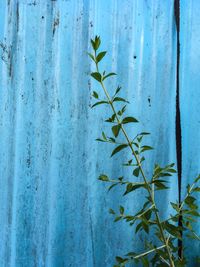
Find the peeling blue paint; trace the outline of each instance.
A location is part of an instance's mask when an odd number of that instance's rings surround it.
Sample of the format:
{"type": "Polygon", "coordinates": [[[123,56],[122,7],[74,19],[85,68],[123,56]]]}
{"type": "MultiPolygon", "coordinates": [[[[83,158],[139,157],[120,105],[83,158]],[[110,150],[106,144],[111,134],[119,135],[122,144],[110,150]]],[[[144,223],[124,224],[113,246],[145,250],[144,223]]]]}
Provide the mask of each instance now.
{"type": "MultiPolygon", "coordinates": [[[[156,161],[162,164],[176,161],[175,115],[176,111],[176,30],[174,14],[174,1],[116,0],[81,0],[75,1],[69,0],[45,1],[29,0],[9,0],[0,4],[0,54],[2,58],[0,62],[0,110],[0,267],[50,267],[73,266],[95,267],[112,266],[116,255],[122,255],[130,250],[142,250],[142,241],[133,237],[133,230],[122,223],[114,224],[108,212],[109,208],[117,208],[120,202],[130,210],[137,210],[139,204],[136,200],[141,194],[125,198],[119,196],[119,191],[114,191],[108,194],[105,187],[96,179],[102,171],[114,176],[122,172],[120,165],[121,158],[109,159],[111,148],[94,142],[104,128],[103,119],[108,111],[96,109],[92,111],[91,106],[90,92],[97,85],[90,80],[89,73],[93,67],[86,53],[90,48],[90,38],[97,34],[101,36],[103,49],[108,50],[108,57],[101,67],[118,73],[118,78],[112,80],[110,87],[120,84],[124,89],[124,95],[132,102],[127,111],[137,117],[142,122],[135,131],[144,130],[152,133],[147,142],[155,147],[155,151],[148,154],[149,162],[146,167],[150,171],[156,161]]],[[[198,1],[181,1],[181,90],[181,121],[183,129],[183,184],[198,171],[199,162],[196,156],[198,145],[198,71],[198,39],[196,39],[199,6],[198,1]],[[193,127],[187,127],[190,121],[193,127]]],[[[169,200],[173,201],[178,198],[177,177],[172,180],[172,188],[164,195],[159,195],[158,202],[163,211],[163,217],[167,216],[171,209],[164,204],[169,200]]],[[[123,175],[130,175],[127,170],[123,175]]],[[[195,244],[195,252],[199,250],[195,244]]]]}

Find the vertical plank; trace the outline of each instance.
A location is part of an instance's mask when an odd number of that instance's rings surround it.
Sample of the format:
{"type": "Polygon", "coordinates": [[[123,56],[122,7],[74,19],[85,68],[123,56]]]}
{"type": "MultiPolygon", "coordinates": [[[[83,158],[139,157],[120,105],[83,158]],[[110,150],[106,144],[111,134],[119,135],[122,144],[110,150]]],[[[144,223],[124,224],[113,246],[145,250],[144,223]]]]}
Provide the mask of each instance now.
{"type": "MultiPolygon", "coordinates": [[[[184,196],[186,192],[186,187],[188,183],[192,183],[195,177],[197,177],[200,172],[200,160],[198,156],[198,151],[200,147],[199,116],[199,85],[200,81],[199,70],[200,65],[199,61],[200,51],[199,47],[200,41],[199,32],[200,20],[198,11],[200,7],[199,1],[192,0],[194,1],[181,1],[181,59],[180,72],[181,114],[182,136],[182,152],[183,156],[182,178],[183,182],[182,189],[182,195],[184,196]]],[[[185,237],[184,244],[188,248],[186,251],[189,258],[188,266],[196,266],[199,264],[195,262],[195,256],[199,256],[199,252],[200,246],[198,241],[187,240],[185,237]]],[[[196,224],[195,230],[200,234],[199,221],[196,224]]],[[[197,197],[199,205],[199,197],[197,197]]]]}
{"type": "MultiPolygon", "coordinates": [[[[144,192],[126,198],[119,196],[120,189],[108,194],[104,185],[97,181],[98,174],[105,172],[114,177],[122,175],[129,176],[132,172],[121,169],[121,164],[129,155],[123,154],[110,160],[111,147],[98,144],[94,141],[105,127],[103,121],[110,111],[106,109],[90,109],[91,104],[90,93],[98,85],[89,78],[89,73],[93,67],[87,55],[90,45],[90,38],[97,34],[101,36],[103,49],[108,50],[108,56],[101,68],[118,72],[118,77],[107,85],[112,92],[119,83],[123,86],[123,95],[129,98],[131,104],[128,108],[128,113],[138,117],[142,123],[133,130],[133,135],[142,130],[150,131],[152,135],[146,142],[155,147],[155,151],[148,154],[146,167],[147,175],[151,175],[154,163],[165,164],[169,162],[176,162],[175,143],[176,45],[176,36],[174,18],[173,1],[135,0],[116,1],[82,0],[74,1],[60,0],[56,1],[10,0],[0,6],[0,37],[9,49],[8,63],[1,61],[0,94],[1,111],[0,120],[0,234],[0,266],[49,266],[98,266],[113,266],[115,255],[121,255],[130,250],[141,251],[144,242],[133,236],[133,230],[124,223],[113,224],[112,217],[107,212],[110,207],[116,209],[121,203],[131,212],[136,212],[139,207],[138,197],[144,198],[144,192]]],[[[172,188],[164,194],[158,196],[157,202],[162,209],[163,219],[171,212],[166,202],[177,198],[177,180],[175,176],[171,182],[172,188]]]]}

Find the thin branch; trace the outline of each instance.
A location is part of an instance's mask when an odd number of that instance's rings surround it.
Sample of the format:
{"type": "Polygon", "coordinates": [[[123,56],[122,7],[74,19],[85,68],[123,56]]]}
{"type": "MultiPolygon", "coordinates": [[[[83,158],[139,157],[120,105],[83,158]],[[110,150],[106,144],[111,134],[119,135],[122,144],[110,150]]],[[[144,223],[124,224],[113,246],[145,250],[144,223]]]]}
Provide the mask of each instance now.
{"type": "MultiPolygon", "coordinates": [[[[166,239],[164,232],[159,215],[157,210],[153,195],[152,196],[151,188],[146,177],[144,172],[140,161],[133,147],[132,143],[129,138],[128,133],[127,135],[126,131],[121,123],[112,101],[107,90],[106,89],[102,80],[101,79],[100,83],[105,94],[107,98],[112,110],[115,115],[117,121],[120,126],[123,133],[131,150],[133,155],[134,155],[136,161],[141,173],[151,200],[152,204],[154,204],[155,206],[154,212],[156,217],[158,227],[160,231],[160,233],[166,248],[166,251],[168,255],[171,267],[173,267],[175,266],[173,261],[171,252],[166,239]]],[[[97,61],[95,61],[96,67],[97,72],[99,73],[99,70],[97,61]]],[[[95,51],[95,60],[96,58],[96,49],[95,51]]]]}

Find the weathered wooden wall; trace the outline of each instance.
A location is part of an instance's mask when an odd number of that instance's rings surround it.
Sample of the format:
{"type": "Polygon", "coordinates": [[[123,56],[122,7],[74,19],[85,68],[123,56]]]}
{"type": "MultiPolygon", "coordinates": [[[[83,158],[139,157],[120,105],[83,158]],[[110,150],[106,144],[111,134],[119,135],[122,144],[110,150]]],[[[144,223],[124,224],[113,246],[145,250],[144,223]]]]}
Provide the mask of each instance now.
{"type": "MultiPolygon", "coordinates": [[[[124,89],[124,94],[131,102],[128,112],[139,118],[141,123],[137,130],[151,131],[151,135],[147,142],[155,147],[155,151],[149,153],[148,174],[156,161],[162,164],[177,161],[176,145],[177,83],[177,29],[175,21],[174,1],[128,0],[5,0],[0,4],[0,40],[1,44],[0,81],[0,267],[53,267],[72,266],[95,267],[112,266],[115,256],[133,249],[137,251],[141,249],[141,241],[133,236],[133,230],[123,223],[113,223],[112,218],[108,213],[109,208],[116,208],[120,202],[131,210],[136,210],[139,204],[135,197],[120,197],[117,190],[108,194],[104,185],[97,181],[98,174],[105,171],[111,175],[121,172],[120,157],[109,159],[110,147],[101,145],[94,141],[104,127],[103,119],[108,110],[90,109],[91,101],[90,94],[96,85],[90,78],[91,63],[86,53],[90,48],[90,38],[97,34],[101,36],[103,48],[107,50],[109,55],[104,64],[105,68],[119,73],[117,79],[113,79],[111,86],[121,84],[124,89]]],[[[180,8],[180,84],[179,88],[180,98],[181,129],[182,165],[182,185],[187,184],[200,170],[199,150],[200,146],[199,117],[199,67],[200,57],[199,16],[200,2],[182,0],[180,8]]],[[[174,176],[171,189],[164,195],[160,195],[158,201],[165,217],[171,211],[165,202],[172,201],[178,198],[178,178],[174,176]]],[[[198,254],[200,244],[194,243],[192,253],[198,254]]]]}

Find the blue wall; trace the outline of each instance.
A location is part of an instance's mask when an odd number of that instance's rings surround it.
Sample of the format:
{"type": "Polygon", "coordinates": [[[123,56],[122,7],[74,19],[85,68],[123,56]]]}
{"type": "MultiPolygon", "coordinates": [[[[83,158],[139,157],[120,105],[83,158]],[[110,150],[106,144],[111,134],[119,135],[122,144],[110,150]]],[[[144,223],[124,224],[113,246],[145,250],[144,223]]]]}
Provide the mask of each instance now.
{"type": "MultiPolygon", "coordinates": [[[[120,83],[123,88],[123,94],[131,101],[127,112],[139,118],[141,122],[134,134],[141,130],[150,131],[152,136],[146,141],[156,149],[148,154],[147,174],[151,174],[154,162],[162,164],[176,161],[176,140],[175,136],[177,36],[174,14],[174,1],[133,0],[40,0],[4,0],[0,6],[0,40],[1,44],[0,79],[0,246],[0,267],[54,267],[71,266],[96,267],[113,266],[115,255],[122,255],[130,250],[141,251],[143,241],[135,237],[132,229],[122,222],[114,223],[108,212],[109,208],[117,208],[120,203],[133,212],[139,207],[137,197],[143,197],[142,192],[128,197],[119,197],[120,191],[116,190],[107,194],[105,185],[97,181],[98,174],[105,172],[112,176],[122,173],[129,175],[128,171],[122,170],[120,164],[126,156],[109,159],[111,147],[94,141],[105,127],[103,120],[109,111],[100,109],[91,110],[91,91],[98,85],[90,79],[89,74],[93,67],[86,53],[90,48],[90,38],[97,34],[101,36],[103,49],[108,50],[108,56],[101,67],[118,73],[118,77],[109,84],[109,91],[120,83]]],[[[181,42],[180,89],[183,156],[183,183],[187,184],[199,171],[200,161],[197,156],[200,145],[199,122],[199,42],[199,1],[181,1],[181,42]]],[[[164,219],[171,211],[166,202],[176,200],[178,196],[177,177],[173,176],[171,189],[157,199],[164,219]]],[[[199,252],[199,245],[194,242],[195,253],[199,252]]]]}

